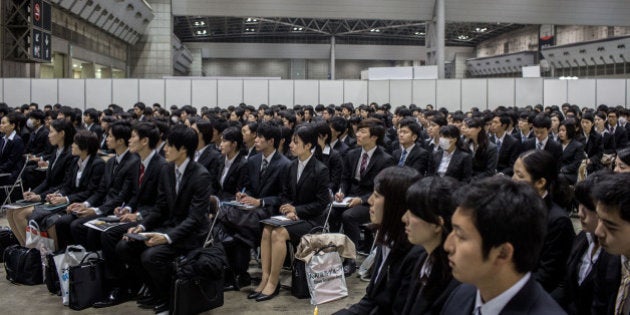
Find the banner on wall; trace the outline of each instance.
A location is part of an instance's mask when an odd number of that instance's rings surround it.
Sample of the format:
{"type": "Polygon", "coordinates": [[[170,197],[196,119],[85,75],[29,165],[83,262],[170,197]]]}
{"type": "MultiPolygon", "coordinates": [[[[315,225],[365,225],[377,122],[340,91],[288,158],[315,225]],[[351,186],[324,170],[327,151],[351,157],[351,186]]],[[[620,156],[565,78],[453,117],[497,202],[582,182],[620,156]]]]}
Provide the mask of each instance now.
{"type": "Polygon", "coordinates": [[[555,42],[556,38],[555,35],[555,25],[544,24],[539,27],[539,43],[538,47],[539,55],[539,60],[543,60],[544,56],[540,53],[544,47],[545,48],[555,46],[555,42]]]}

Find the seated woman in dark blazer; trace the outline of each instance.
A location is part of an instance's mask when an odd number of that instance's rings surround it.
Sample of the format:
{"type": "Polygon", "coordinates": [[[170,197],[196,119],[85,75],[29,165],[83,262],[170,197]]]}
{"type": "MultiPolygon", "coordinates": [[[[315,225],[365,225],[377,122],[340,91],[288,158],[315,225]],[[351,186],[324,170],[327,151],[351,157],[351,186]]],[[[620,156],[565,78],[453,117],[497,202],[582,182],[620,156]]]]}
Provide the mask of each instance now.
{"type": "Polygon", "coordinates": [[[459,285],[458,281],[453,278],[449,264],[448,255],[444,249],[443,244],[452,229],[451,222],[452,215],[457,205],[452,195],[460,183],[450,178],[442,178],[435,176],[425,178],[414,184],[407,190],[406,199],[409,208],[403,217],[407,238],[411,244],[422,246],[425,250],[416,263],[414,270],[411,274],[411,283],[402,314],[440,314],[442,308],[453,289],[459,285]]]}
{"type": "Polygon", "coordinates": [[[220,169],[219,180],[221,187],[220,200],[234,200],[235,196],[239,188],[239,182],[241,178],[241,171],[246,161],[245,157],[246,153],[242,151],[243,147],[243,137],[241,131],[238,127],[229,127],[224,130],[221,137],[220,149],[223,159],[222,158],[223,165],[220,169]]]}
{"type": "Polygon", "coordinates": [[[6,173],[9,175],[0,177],[0,185],[12,185],[16,180],[24,164],[24,160],[22,156],[25,151],[24,143],[19,135],[20,114],[17,112],[12,112],[0,119],[0,132],[4,134],[4,136],[0,138],[0,173],[6,173]]]}
{"type": "Polygon", "coordinates": [[[439,135],[440,133],[439,144],[441,150],[434,152],[434,162],[436,174],[441,177],[449,176],[463,182],[469,182],[472,175],[472,158],[470,154],[465,151],[465,149],[460,146],[460,133],[458,128],[454,124],[440,127],[439,135]]]}
{"type": "Polygon", "coordinates": [[[584,147],[582,143],[574,139],[576,132],[576,126],[573,119],[565,119],[560,125],[558,129],[558,136],[563,150],[559,176],[567,181],[571,185],[575,184],[577,180],[577,175],[580,165],[585,158],[584,147]]]}
{"type": "Polygon", "coordinates": [[[342,309],[334,314],[399,314],[402,310],[409,292],[409,287],[412,281],[411,273],[424,250],[420,247],[415,247],[408,241],[402,218],[408,207],[405,201],[408,188],[421,177],[416,170],[409,167],[402,167],[394,166],[383,169],[374,180],[374,190],[368,201],[370,205],[370,221],[377,226],[376,247],[376,253],[372,267],[372,276],[363,298],[357,303],[346,309],[342,309]]]}
{"type": "Polygon", "coordinates": [[[577,134],[575,138],[584,145],[585,158],[588,158],[587,170],[589,174],[602,168],[601,160],[603,155],[603,144],[601,135],[594,130],[594,114],[588,111],[584,113],[580,123],[582,132],[577,134]]]}
{"type": "Polygon", "coordinates": [[[592,197],[592,189],[611,171],[604,170],[588,175],[587,179],[577,184],[575,188],[575,197],[579,203],[578,214],[582,230],[575,238],[567,264],[567,270],[563,286],[553,291],[551,295],[569,314],[605,314],[607,309],[595,306],[593,302],[595,281],[603,282],[608,272],[617,272],[612,270],[608,271],[608,266],[612,259],[619,259],[618,256],[613,256],[604,251],[594,233],[598,223],[598,218],[595,208],[595,201],[592,197]]]}
{"type": "Polygon", "coordinates": [[[496,145],[494,143],[490,142],[484,128],[485,123],[480,117],[471,117],[464,120],[462,127],[462,133],[467,140],[465,145],[472,157],[472,180],[478,180],[487,177],[493,176],[496,172],[498,160],[498,154],[496,145]]]}
{"type": "Polygon", "coordinates": [[[294,221],[302,220],[298,223],[282,227],[269,225],[264,226],[261,243],[262,280],[256,289],[248,295],[248,299],[255,299],[259,302],[269,300],[277,295],[280,287],[279,274],[284,262],[287,250],[286,241],[290,240],[294,245],[298,245],[302,236],[308,233],[315,227],[323,225],[325,218],[325,209],[330,200],[330,195],[328,189],[328,170],[325,165],[312,156],[311,150],[317,145],[317,133],[313,126],[305,125],[299,127],[294,133],[290,147],[292,154],[296,159],[291,162],[288,173],[290,177],[283,181],[283,189],[280,196],[281,204],[279,211],[289,219],[294,221]]]}
{"type": "Polygon", "coordinates": [[[327,122],[323,120],[318,121],[313,123],[318,135],[318,145],[315,150],[314,155],[320,161],[328,168],[330,177],[329,186],[332,192],[337,192],[340,186],[341,180],[341,176],[343,172],[343,160],[340,154],[334,149],[330,145],[332,135],[332,131],[327,122]]]}

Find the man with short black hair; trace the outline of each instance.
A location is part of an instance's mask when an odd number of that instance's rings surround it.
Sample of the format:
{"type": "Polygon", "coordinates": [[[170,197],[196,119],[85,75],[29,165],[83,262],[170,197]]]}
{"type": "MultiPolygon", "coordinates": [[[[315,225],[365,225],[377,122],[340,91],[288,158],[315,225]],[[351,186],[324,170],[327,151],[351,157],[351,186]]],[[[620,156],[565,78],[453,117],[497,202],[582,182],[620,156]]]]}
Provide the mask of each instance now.
{"type": "Polygon", "coordinates": [[[534,138],[527,139],[522,145],[522,152],[533,150],[545,150],[552,154],[558,165],[559,170],[563,152],[561,144],[560,144],[549,137],[549,132],[551,128],[551,119],[544,114],[539,114],[534,118],[533,123],[532,122],[534,138]]]}
{"type": "Polygon", "coordinates": [[[607,114],[608,121],[607,119],[606,127],[610,133],[614,136],[616,148],[617,150],[622,149],[628,146],[628,136],[625,128],[623,127],[620,128],[618,121],[619,117],[619,111],[615,108],[610,108],[607,114]]]}
{"type": "Polygon", "coordinates": [[[392,157],[398,164],[398,166],[408,166],[417,170],[421,176],[425,176],[428,174],[433,174],[434,170],[432,154],[423,148],[418,142],[421,131],[421,128],[414,118],[408,117],[400,120],[398,130],[397,129],[399,147],[393,151],[392,157]]]}
{"type": "Polygon", "coordinates": [[[35,155],[40,156],[47,154],[51,152],[51,148],[50,143],[48,138],[49,130],[45,126],[45,115],[43,111],[35,109],[29,113],[27,123],[28,128],[32,131],[30,135],[29,140],[26,145],[26,153],[35,155]]]}
{"type": "Polygon", "coordinates": [[[215,135],[215,131],[212,123],[202,119],[192,119],[191,124],[192,129],[196,131],[198,135],[198,145],[196,150],[194,153],[194,161],[205,167],[209,173],[211,182],[209,184],[211,188],[211,194],[214,195],[218,194],[221,190],[220,182],[221,162],[222,158],[220,152],[216,150],[212,141],[215,135]]]}
{"type": "Polygon", "coordinates": [[[331,138],[330,145],[332,149],[336,150],[339,154],[343,156],[349,150],[349,146],[342,140],[343,135],[347,133],[348,127],[348,123],[346,119],[339,116],[335,116],[331,118],[329,123],[331,131],[331,138]]]}
{"type": "Polygon", "coordinates": [[[453,229],[444,243],[444,247],[448,254],[454,278],[464,283],[454,290],[442,309],[442,314],[473,314],[478,315],[511,314],[566,314],[531,275],[532,270],[536,267],[546,231],[546,209],[543,201],[528,184],[514,182],[504,177],[492,177],[471,184],[458,190],[458,206],[452,218],[453,229]]]}
{"type": "Polygon", "coordinates": [[[507,114],[495,113],[491,123],[491,131],[494,136],[489,139],[497,146],[498,155],[497,172],[511,177],[513,173],[513,166],[517,158],[520,151],[520,145],[519,141],[510,135],[507,130],[511,121],[507,114]]]}

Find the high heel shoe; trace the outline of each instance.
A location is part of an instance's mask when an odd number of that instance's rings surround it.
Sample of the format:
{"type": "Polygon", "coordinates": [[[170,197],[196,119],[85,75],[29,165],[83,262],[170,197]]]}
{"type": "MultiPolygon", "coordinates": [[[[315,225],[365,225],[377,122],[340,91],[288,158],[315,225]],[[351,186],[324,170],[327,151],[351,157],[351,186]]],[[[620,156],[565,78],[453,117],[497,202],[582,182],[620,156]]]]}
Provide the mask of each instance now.
{"type": "Polygon", "coordinates": [[[269,295],[264,294],[261,292],[258,297],[255,298],[256,302],[260,302],[269,300],[273,298],[279,294],[280,288],[280,283],[278,283],[273,293],[269,295]]]}
{"type": "Polygon", "coordinates": [[[257,291],[253,291],[247,295],[247,299],[254,299],[258,298],[261,294],[262,293],[257,291]]]}

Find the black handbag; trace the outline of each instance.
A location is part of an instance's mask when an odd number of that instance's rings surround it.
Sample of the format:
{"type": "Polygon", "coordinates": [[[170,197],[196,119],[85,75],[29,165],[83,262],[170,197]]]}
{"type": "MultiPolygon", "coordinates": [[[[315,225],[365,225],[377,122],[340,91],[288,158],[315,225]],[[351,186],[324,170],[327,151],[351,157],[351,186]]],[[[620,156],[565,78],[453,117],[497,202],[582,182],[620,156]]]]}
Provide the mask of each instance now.
{"type": "Polygon", "coordinates": [[[172,315],[181,315],[198,314],[224,305],[223,283],[223,279],[216,280],[212,280],[200,278],[192,279],[176,279],[174,285],[170,313],[172,315]]]}
{"type": "Polygon", "coordinates": [[[302,299],[310,298],[310,292],[308,286],[305,269],[305,262],[299,259],[294,259],[292,269],[292,273],[291,292],[292,296],[297,298],[302,299]]]}
{"type": "Polygon", "coordinates": [[[69,307],[74,310],[81,310],[92,306],[96,302],[101,300],[105,297],[105,292],[103,288],[104,272],[104,261],[96,252],[97,258],[90,254],[84,257],[79,265],[74,266],[70,266],[68,271],[69,277],[69,307]]]}
{"type": "MultiPolygon", "coordinates": [[[[0,253],[4,253],[4,250],[10,246],[14,245],[18,245],[19,243],[17,239],[14,234],[10,228],[6,228],[2,227],[4,228],[0,228],[0,253]]],[[[0,262],[4,262],[4,255],[0,255],[0,262]]]]}
{"type": "Polygon", "coordinates": [[[56,295],[61,296],[61,291],[59,278],[54,259],[53,257],[66,251],[59,251],[54,253],[50,252],[45,255],[44,270],[44,282],[49,292],[56,295]]]}
{"type": "Polygon", "coordinates": [[[41,256],[39,249],[22,247],[18,245],[13,245],[5,249],[4,254],[4,261],[7,281],[8,280],[13,283],[28,285],[35,285],[43,283],[43,278],[41,256]]]}

